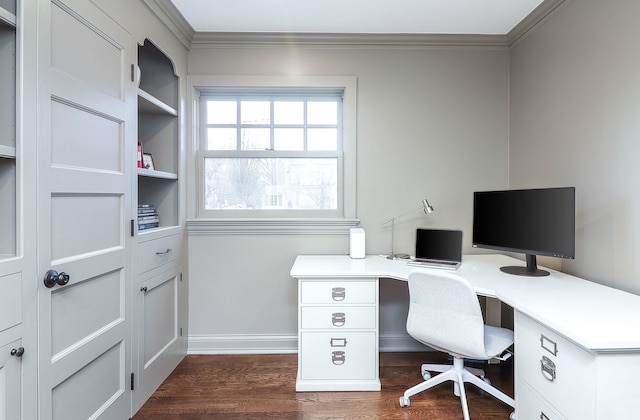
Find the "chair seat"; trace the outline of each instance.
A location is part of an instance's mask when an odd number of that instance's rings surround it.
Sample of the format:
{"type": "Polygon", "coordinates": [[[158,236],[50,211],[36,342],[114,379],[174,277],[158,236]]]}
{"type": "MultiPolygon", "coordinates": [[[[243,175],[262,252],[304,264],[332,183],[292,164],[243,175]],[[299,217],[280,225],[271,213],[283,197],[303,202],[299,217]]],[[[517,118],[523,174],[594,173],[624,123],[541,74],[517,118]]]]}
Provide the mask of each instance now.
{"type": "Polygon", "coordinates": [[[514,334],[512,330],[488,325],[485,325],[484,330],[485,349],[488,359],[498,356],[514,343],[514,334]]]}

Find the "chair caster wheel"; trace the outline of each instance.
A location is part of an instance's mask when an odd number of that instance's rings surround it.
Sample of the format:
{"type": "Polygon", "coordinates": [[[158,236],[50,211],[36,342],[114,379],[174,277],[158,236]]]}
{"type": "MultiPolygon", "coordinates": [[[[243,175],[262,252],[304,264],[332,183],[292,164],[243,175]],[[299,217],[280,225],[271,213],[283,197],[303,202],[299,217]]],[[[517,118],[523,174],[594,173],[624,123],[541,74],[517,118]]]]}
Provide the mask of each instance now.
{"type": "Polygon", "coordinates": [[[400,407],[409,407],[410,405],[410,401],[408,397],[405,397],[403,396],[399,398],[399,401],[400,407]]]}
{"type": "Polygon", "coordinates": [[[510,415],[510,420],[516,420],[516,416],[515,412],[512,412],[510,415]]]}
{"type": "Polygon", "coordinates": [[[422,370],[421,373],[423,380],[426,380],[424,381],[431,379],[432,376],[431,376],[430,372],[426,370],[422,370]]]}

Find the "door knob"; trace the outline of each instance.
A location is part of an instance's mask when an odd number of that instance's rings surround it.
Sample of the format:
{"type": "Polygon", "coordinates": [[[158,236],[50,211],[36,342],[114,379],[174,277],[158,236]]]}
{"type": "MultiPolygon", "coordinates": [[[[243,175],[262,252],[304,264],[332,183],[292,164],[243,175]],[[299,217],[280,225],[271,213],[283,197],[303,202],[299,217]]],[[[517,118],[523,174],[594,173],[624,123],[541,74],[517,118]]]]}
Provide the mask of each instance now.
{"type": "Polygon", "coordinates": [[[24,347],[21,347],[17,348],[13,348],[10,353],[11,355],[19,358],[23,356],[25,350],[24,347]]]}
{"type": "Polygon", "coordinates": [[[69,281],[70,278],[68,274],[64,272],[59,273],[55,270],[49,270],[45,275],[44,279],[44,283],[45,287],[50,288],[54,287],[56,284],[62,286],[66,285],[69,281]]]}

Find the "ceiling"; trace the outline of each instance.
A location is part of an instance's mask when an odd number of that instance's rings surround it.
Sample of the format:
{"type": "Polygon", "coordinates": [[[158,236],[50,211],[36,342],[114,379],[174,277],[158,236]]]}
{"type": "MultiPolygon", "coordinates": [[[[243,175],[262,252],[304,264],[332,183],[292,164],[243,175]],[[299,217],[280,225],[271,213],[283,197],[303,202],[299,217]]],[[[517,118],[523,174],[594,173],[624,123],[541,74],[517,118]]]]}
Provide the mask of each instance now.
{"type": "Polygon", "coordinates": [[[535,9],[544,0],[397,0],[393,1],[371,0],[170,0],[196,32],[289,33],[382,34],[462,34],[505,35],[535,9]]]}

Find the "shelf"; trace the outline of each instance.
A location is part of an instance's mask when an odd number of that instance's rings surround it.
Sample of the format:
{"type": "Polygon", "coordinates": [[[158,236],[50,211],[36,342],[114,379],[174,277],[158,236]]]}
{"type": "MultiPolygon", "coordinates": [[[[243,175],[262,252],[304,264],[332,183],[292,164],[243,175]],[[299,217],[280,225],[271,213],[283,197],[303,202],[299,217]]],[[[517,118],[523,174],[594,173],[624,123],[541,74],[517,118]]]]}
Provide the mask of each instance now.
{"type": "Polygon", "coordinates": [[[155,228],[139,230],[137,234],[144,235],[146,239],[167,236],[167,229],[179,225],[179,196],[180,184],[178,175],[179,171],[179,121],[177,107],[178,81],[171,62],[154,44],[147,40],[138,50],[138,65],[140,69],[140,83],[138,89],[138,141],[142,146],[143,153],[152,155],[154,170],[137,167],[137,204],[152,204],[157,210],[161,226],[155,228]]]}
{"type": "Polygon", "coordinates": [[[178,178],[177,174],[162,171],[145,169],[143,168],[138,168],[138,176],[161,179],[173,180],[177,180],[178,178]]]}
{"type": "Polygon", "coordinates": [[[177,116],[178,114],[176,110],[142,89],[138,89],[138,109],[140,113],[157,114],[168,114],[173,116],[177,116]]]}
{"type": "Polygon", "coordinates": [[[172,234],[177,233],[173,231],[179,231],[180,226],[177,225],[173,226],[164,226],[160,226],[156,228],[154,228],[141,230],[137,230],[137,236],[144,237],[145,240],[152,240],[172,234]]]}
{"type": "Polygon", "coordinates": [[[0,8],[0,25],[4,25],[16,28],[17,20],[16,15],[1,7],[0,8]]]}
{"type": "Polygon", "coordinates": [[[16,149],[13,147],[0,145],[0,158],[9,159],[15,159],[16,157],[16,149]]]}

